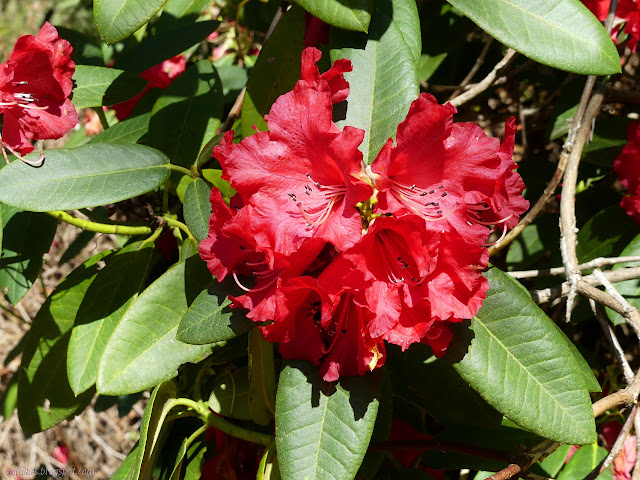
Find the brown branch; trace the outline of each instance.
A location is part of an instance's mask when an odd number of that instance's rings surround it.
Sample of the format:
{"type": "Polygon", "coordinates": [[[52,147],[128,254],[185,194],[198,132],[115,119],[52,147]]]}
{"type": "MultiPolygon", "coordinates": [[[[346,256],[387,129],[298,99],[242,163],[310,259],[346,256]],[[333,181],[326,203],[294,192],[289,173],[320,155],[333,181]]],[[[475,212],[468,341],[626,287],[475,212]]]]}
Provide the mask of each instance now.
{"type": "Polygon", "coordinates": [[[523,468],[517,464],[510,464],[509,466],[489,477],[485,480],[506,480],[521,472],[523,468]]]}
{"type": "Polygon", "coordinates": [[[450,100],[451,104],[457,107],[465,103],[479,95],[491,86],[496,80],[501,72],[510,65],[511,62],[515,59],[517,52],[510,48],[501,61],[497,63],[491,72],[482,80],[478,83],[472,86],[466,91],[458,96],[450,100]]]}

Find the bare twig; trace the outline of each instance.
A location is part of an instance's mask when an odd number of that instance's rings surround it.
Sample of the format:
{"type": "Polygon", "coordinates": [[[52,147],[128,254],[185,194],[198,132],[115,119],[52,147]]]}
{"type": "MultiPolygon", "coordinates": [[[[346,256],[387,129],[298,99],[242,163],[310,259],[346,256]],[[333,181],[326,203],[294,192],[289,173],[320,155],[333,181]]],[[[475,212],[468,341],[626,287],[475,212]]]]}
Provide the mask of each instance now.
{"type": "Polygon", "coordinates": [[[461,93],[464,88],[470,83],[474,76],[482,65],[483,65],[489,50],[492,45],[494,40],[493,37],[489,37],[489,39],[484,46],[482,51],[471,69],[462,81],[457,89],[450,95],[449,100],[452,100],[461,93]]]}
{"type": "Polygon", "coordinates": [[[624,355],[624,352],[612,328],[610,323],[603,313],[601,308],[593,299],[589,299],[590,306],[604,333],[611,345],[613,351],[621,366],[627,384],[631,384],[633,381],[634,373],[624,355]]]}
{"type": "MultiPolygon", "coordinates": [[[[582,271],[595,268],[599,268],[605,266],[631,262],[640,262],[640,256],[626,256],[624,257],[609,257],[611,258],[600,257],[588,262],[578,265],[578,269],[582,271]]],[[[533,270],[508,272],[510,276],[517,279],[532,278],[543,276],[551,276],[565,274],[565,267],[556,267],[556,268],[533,270]]]]}
{"type": "Polygon", "coordinates": [[[501,61],[497,63],[491,72],[482,80],[478,83],[472,86],[467,91],[449,101],[450,103],[456,107],[461,105],[476,97],[487,89],[495,82],[499,75],[513,60],[516,57],[517,53],[514,49],[508,49],[507,52],[501,61]]]}

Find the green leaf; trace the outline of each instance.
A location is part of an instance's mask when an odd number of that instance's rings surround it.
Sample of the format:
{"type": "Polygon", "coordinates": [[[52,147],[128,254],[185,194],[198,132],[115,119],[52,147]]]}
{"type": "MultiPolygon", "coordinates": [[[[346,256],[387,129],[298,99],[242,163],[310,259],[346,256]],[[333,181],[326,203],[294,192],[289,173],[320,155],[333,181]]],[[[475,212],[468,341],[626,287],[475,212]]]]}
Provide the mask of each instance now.
{"type": "MultiPolygon", "coordinates": [[[[580,480],[584,478],[599,464],[601,460],[605,458],[608,452],[603,448],[594,444],[581,446],[574,454],[569,461],[566,466],[562,469],[557,477],[557,480],[580,480]]],[[[600,480],[612,480],[611,468],[608,468],[596,478],[600,480]]]]}
{"type": "Polygon", "coordinates": [[[244,420],[251,420],[249,404],[249,376],[247,367],[242,367],[233,371],[222,374],[218,379],[208,401],[209,408],[215,412],[226,417],[244,420]]]}
{"type": "Polygon", "coordinates": [[[248,331],[255,323],[247,318],[241,309],[233,309],[228,306],[232,303],[228,298],[228,294],[233,294],[232,287],[236,285],[231,280],[227,280],[221,284],[215,282],[206,290],[201,292],[192,303],[179,324],[176,337],[179,341],[195,345],[199,345],[222,342],[231,339],[248,331]]]}
{"type": "Polygon", "coordinates": [[[599,257],[610,257],[617,256],[634,237],[637,228],[630,217],[617,205],[613,205],[599,212],[587,221],[580,229],[577,236],[578,242],[576,252],[580,262],[587,262],[599,257]]]}
{"type": "Polygon", "coordinates": [[[140,73],[154,66],[183,52],[193,46],[198,44],[210,34],[215,31],[219,24],[219,21],[203,21],[199,22],[190,22],[179,26],[173,25],[171,29],[162,30],[155,35],[146,38],[137,45],[125,50],[114,66],[132,73],[140,73]]]}
{"type": "Polygon", "coordinates": [[[353,71],[344,75],[350,86],[345,124],[365,130],[364,140],[360,147],[366,162],[371,163],[387,140],[395,135],[398,124],[405,119],[410,105],[417,97],[419,93],[418,73],[420,57],[420,33],[418,13],[414,0],[393,0],[389,2],[376,2],[374,8],[368,35],[337,30],[331,41],[332,46],[331,57],[334,61],[339,58],[348,58],[353,63],[353,71]]]}
{"type": "Polygon", "coordinates": [[[124,248],[107,259],[105,267],[100,270],[95,279],[87,288],[77,314],[69,342],[67,361],[67,371],[70,385],[76,396],[95,384],[99,362],[108,340],[117,324],[136,297],[144,281],[153,251],[153,243],[136,242],[124,248]]]}
{"type": "Polygon", "coordinates": [[[593,14],[578,0],[549,0],[542,2],[535,0],[447,0],[488,33],[506,45],[541,63],[572,72],[582,74],[604,75],[621,73],[620,60],[616,49],[607,32],[593,14]]]}
{"type": "Polygon", "coordinates": [[[72,59],[76,63],[76,68],[81,65],[89,65],[104,66],[104,61],[102,52],[99,46],[89,37],[75,30],[56,25],[56,28],[60,37],[70,42],[73,48],[72,59]]]}
{"type": "Polygon", "coordinates": [[[119,122],[107,129],[101,132],[89,140],[88,144],[110,143],[125,144],[135,144],[148,132],[151,115],[149,112],[141,115],[129,118],[119,122]]]}
{"type": "Polygon", "coordinates": [[[275,410],[276,390],[276,380],[274,358],[273,344],[265,340],[258,329],[254,329],[249,332],[249,381],[250,385],[249,400],[250,415],[252,420],[259,425],[268,425],[271,421],[275,410]]]}
{"type": "Polygon", "coordinates": [[[132,449],[126,457],[122,462],[114,474],[112,475],[110,480],[126,480],[134,477],[132,475],[132,471],[134,468],[139,452],[137,442],[132,449]]]}
{"type": "MultiPolygon", "coordinates": [[[[168,160],[164,154],[150,147],[139,145],[99,144],[95,145],[85,145],[72,149],[48,149],[43,166],[35,169],[23,162],[14,162],[0,170],[0,202],[27,210],[36,211],[70,210],[114,203],[151,191],[163,183],[169,175],[168,160]]],[[[29,154],[27,158],[38,160],[38,154],[29,154]]]]}
{"type": "Polygon", "coordinates": [[[561,337],[571,352],[575,360],[581,374],[585,386],[589,392],[601,392],[602,390],[600,385],[593,371],[578,349],[573,343],[558,327],[558,330],[561,335],[561,337]]]}
{"type": "Polygon", "coordinates": [[[95,66],[77,65],[73,76],[76,86],[73,91],[72,104],[77,108],[82,108],[106,106],[110,106],[130,99],[141,93],[147,85],[148,81],[136,75],[118,69],[95,66]]]}
{"type": "Polygon", "coordinates": [[[160,449],[156,448],[162,443],[161,433],[166,433],[165,420],[171,405],[169,402],[176,397],[177,391],[175,384],[171,381],[166,381],[159,384],[152,392],[141,420],[140,437],[136,449],[137,454],[126,478],[128,480],[135,480],[143,478],[151,478],[147,471],[149,469],[153,470],[154,464],[154,453],[160,449]]]}
{"type": "Polygon", "coordinates": [[[199,480],[201,476],[202,465],[205,452],[206,452],[206,440],[204,432],[194,440],[191,436],[184,438],[173,462],[173,468],[167,480],[180,480],[184,464],[185,474],[183,480],[189,480],[197,473],[194,480],[199,480]],[[187,476],[190,471],[192,476],[187,476]]]}
{"type": "Polygon", "coordinates": [[[41,213],[25,212],[7,205],[0,204],[0,217],[1,223],[0,236],[2,248],[0,258],[0,285],[5,291],[4,295],[7,300],[14,305],[18,303],[34,283],[44,263],[43,255],[48,252],[56,232],[57,222],[54,218],[41,213]]]}
{"type": "Polygon", "coordinates": [[[199,257],[195,256],[173,266],[146,289],[130,307],[119,322],[107,343],[98,368],[97,386],[99,393],[113,395],[137,392],[143,390],[175,376],[180,365],[186,362],[197,362],[212,352],[210,345],[195,346],[184,343],[175,338],[179,322],[186,312],[190,302],[211,280],[211,276],[199,257]]]}
{"type": "Polygon", "coordinates": [[[212,159],[212,151],[214,146],[218,145],[224,134],[220,133],[211,138],[207,143],[202,149],[198,156],[197,163],[196,163],[198,167],[202,167],[205,164],[212,159]]]}
{"type": "Polygon", "coordinates": [[[305,13],[303,9],[293,6],[278,23],[271,36],[264,46],[251,72],[246,88],[241,115],[242,125],[242,136],[246,137],[254,134],[253,125],[263,131],[268,128],[264,117],[269,111],[272,105],[279,96],[293,89],[296,83],[300,78],[301,54],[304,47],[305,13]]]}
{"type": "Polygon", "coordinates": [[[526,227],[521,234],[511,245],[507,254],[506,260],[510,270],[525,267],[544,255],[545,250],[538,231],[538,226],[534,224],[526,227]]]}
{"type": "MultiPolygon", "coordinates": [[[[486,273],[491,286],[481,309],[471,323],[471,328],[475,336],[462,360],[454,365],[458,372],[486,401],[519,425],[541,436],[561,443],[582,444],[594,443],[596,437],[595,426],[590,398],[582,373],[558,328],[535,304],[519,283],[497,269],[493,268],[486,273]]],[[[458,335],[450,348],[452,356],[464,346],[462,336],[458,335]]]]}
{"type": "Polygon", "coordinates": [[[171,158],[172,163],[186,167],[194,164],[201,150],[216,132],[221,122],[223,101],[221,82],[210,60],[202,60],[186,70],[164,91],[153,107],[147,143],[166,153],[171,158]]]}
{"type": "MultiPolygon", "coordinates": [[[[635,279],[616,283],[616,289],[631,305],[637,308],[640,307],[640,279],[635,279]]],[[[635,256],[640,255],[640,235],[638,235],[628,244],[620,254],[620,256],[635,256]]],[[[613,310],[606,308],[607,315],[614,325],[618,325],[626,323],[625,318],[613,310]]],[[[640,262],[628,262],[630,263],[618,264],[613,267],[613,270],[628,267],[640,266],[640,262]]]]}
{"type": "Polygon", "coordinates": [[[371,13],[373,0],[294,0],[301,6],[310,13],[321,20],[331,25],[344,29],[362,32],[367,32],[371,18],[371,13]]]}
{"type": "Polygon", "coordinates": [[[233,189],[228,181],[222,178],[222,170],[218,169],[204,169],[202,171],[203,177],[221,192],[223,199],[231,199],[237,192],[233,189]]]}
{"type": "Polygon", "coordinates": [[[212,213],[212,208],[209,200],[210,190],[204,180],[198,178],[189,184],[185,192],[183,212],[186,225],[198,241],[202,241],[206,238],[209,232],[209,219],[212,213]]]}
{"type": "Polygon", "coordinates": [[[147,0],[143,2],[135,0],[95,0],[93,7],[94,19],[101,38],[109,45],[124,39],[133,33],[149,21],[158,11],[164,4],[167,0],[147,0]]]}
{"type": "Polygon", "coordinates": [[[193,28],[195,22],[201,15],[211,4],[211,0],[168,0],[163,8],[162,13],[156,25],[157,31],[165,31],[173,29],[178,25],[187,24],[193,28]]]}
{"type": "Polygon", "coordinates": [[[323,479],[348,480],[354,478],[366,453],[373,430],[377,413],[381,388],[381,373],[377,372],[360,377],[345,377],[337,384],[323,382],[316,367],[305,361],[287,361],[281,373],[278,385],[276,405],[276,442],[280,472],[284,480],[305,479],[323,479]]]}
{"type": "Polygon", "coordinates": [[[537,465],[543,470],[545,478],[556,478],[560,470],[565,464],[565,460],[571,448],[571,445],[560,445],[554,452],[549,455],[541,462],[537,465]]]}
{"type": "Polygon", "coordinates": [[[112,252],[108,251],[94,256],[77,268],[62,281],[38,312],[28,333],[19,373],[19,418],[24,433],[30,434],[50,428],[66,418],[72,417],[89,403],[94,393],[93,388],[76,397],[71,388],[67,374],[66,361],[70,333],[87,289],[99,272],[98,265],[112,252]]]}

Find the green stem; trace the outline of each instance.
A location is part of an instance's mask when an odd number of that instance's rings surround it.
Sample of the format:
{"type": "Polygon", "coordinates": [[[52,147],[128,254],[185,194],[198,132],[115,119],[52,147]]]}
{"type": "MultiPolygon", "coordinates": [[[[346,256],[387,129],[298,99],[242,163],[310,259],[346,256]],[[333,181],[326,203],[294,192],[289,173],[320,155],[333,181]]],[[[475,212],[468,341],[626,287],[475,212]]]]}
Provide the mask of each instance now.
{"type": "Polygon", "coordinates": [[[216,415],[210,411],[207,403],[199,403],[187,398],[176,398],[168,401],[165,407],[168,411],[179,405],[185,406],[196,411],[200,417],[207,425],[237,438],[266,446],[268,446],[275,438],[271,435],[246,429],[242,427],[232,424],[223,418],[216,415]]]}
{"type": "Polygon", "coordinates": [[[206,431],[209,427],[206,425],[204,425],[194,432],[191,436],[186,439],[185,444],[185,451],[186,451],[196,438],[206,432],[206,431]]]}
{"type": "Polygon", "coordinates": [[[139,248],[141,249],[142,247],[148,243],[153,242],[159,238],[164,228],[160,227],[155,230],[149,237],[142,242],[139,248]]]}
{"type": "Polygon", "coordinates": [[[207,422],[208,425],[229,435],[248,441],[266,446],[268,446],[273,440],[273,436],[271,435],[246,429],[233,424],[209,411],[208,414],[203,420],[207,422]]]}
{"type": "Polygon", "coordinates": [[[193,178],[197,178],[192,171],[183,167],[177,165],[171,164],[167,164],[167,169],[182,173],[189,176],[193,178]]]}
{"type": "Polygon", "coordinates": [[[115,234],[135,236],[136,235],[148,235],[152,233],[152,229],[150,227],[142,226],[136,226],[118,225],[97,223],[79,218],[73,216],[64,211],[51,211],[45,213],[59,220],[85,230],[106,234],[115,234]]]}
{"type": "Polygon", "coordinates": [[[161,218],[170,226],[179,228],[180,229],[191,239],[197,242],[191,233],[188,227],[183,223],[179,221],[168,216],[162,216],[161,218]]]}
{"type": "Polygon", "coordinates": [[[107,119],[103,109],[101,108],[103,107],[97,107],[93,109],[97,114],[104,130],[106,130],[111,127],[110,126],[107,119]]]}

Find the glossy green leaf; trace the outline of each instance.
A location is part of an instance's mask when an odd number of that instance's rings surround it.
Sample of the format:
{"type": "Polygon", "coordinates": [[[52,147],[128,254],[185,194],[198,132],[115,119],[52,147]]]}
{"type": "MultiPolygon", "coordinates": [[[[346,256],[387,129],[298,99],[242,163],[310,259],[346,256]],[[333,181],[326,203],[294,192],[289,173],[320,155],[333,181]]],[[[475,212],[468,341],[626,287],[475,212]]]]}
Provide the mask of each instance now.
{"type": "Polygon", "coordinates": [[[271,421],[275,411],[276,389],[276,380],[273,344],[264,339],[259,329],[254,329],[249,332],[249,379],[250,387],[249,406],[251,419],[256,423],[260,425],[268,425],[271,421]]]}
{"type": "Polygon", "coordinates": [[[30,434],[44,430],[53,426],[84,408],[90,401],[95,391],[91,389],[76,397],[71,388],[67,374],[66,361],[69,339],[73,325],[87,289],[95,279],[99,271],[99,264],[112,252],[108,251],[94,256],[78,267],[60,283],[38,312],[28,333],[19,373],[19,418],[24,433],[30,434]]]}
{"type": "Polygon", "coordinates": [[[226,417],[244,420],[251,420],[249,404],[249,376],[247,367],[242,367],[230,372],[228,372],[220,376],[210,396],[208,403],[209,407],[215,412],[226,417]]]}
{"type": "Polygon", "coordinates": [[[278,385],[276,405],[276,443],[280,470],[283,480],[310,479],[323,479],[348,480],[354,478],[366,453],[373,430],[378,409],[382,375],[378,372],[359,377],[345,377],[337,384],[323,382],[316,367],[309,363],[300,361],[287,361],[281,373],[278,385]]]}
{"type": "Polygon", "coordinates": [[[424,409],[444,426],[464,424],[468,426],[486,427],[499,425],[503,416],[481,398],[479,394],[468,385],[446,359],[435,359],[430,348],[421,344],[415,344],[408,351],[402,352],[395,346],[388,348],[388,360],[394,374],[390,377],[393,384],[394,394],[424,409]],[[432,395],[433,390],[441,391],[441,395],[432,395]]]}
{"type": "Polygon", "coordinates": [[[395,135],[398,124],[405,119],[411,103],[417,98],[419,91],[418,73],[420,57],[420,30],[417,8],[414,0],[394,0],[387,2],[375,2],[368,35],[337,30],[331,40],[332,49],[331,54],[332,61],[338,58],[348,58],[353,63],[353,71],[344,75],[350,85],[345,124],[365,130],[364,140],[360,147],[366,162],[371,163],[387,140],[395,135]]]}
{"type": "Polygon", "coordinates": [[[164,381],[157,386],[152,392],[141,420],[140,433],[140,437],[136,449],[136,455],[132,465],[126,478],[128,480],[137,480],[143,478],[151,478],[150,472],[154,469],[154,454],[157,455],[159,444],[162,443],[162,434],[167,432],[165,420],[169,411],[170,401],[176,397],[177,391],[175,384],[171,381],[164,381]]]}
{"type": "Polygon", "coordinates": [[[77,314],[69,342],[67,361],[67,371],[70,385],[76,396],[95,384],[99,362],[108,340],[117,324],[136,297],[144,281],[153,251],[153,243],[142,244],[138,242],[125,247],[116,254],[109,257],[104,268],[100,270],[95,279],[87,288],[77,314]]]}
{"type": "Polygon", "coordinates": [[[344,29],[362,32],[367,32],[371,18],[371,12],[373,4],[373,0],[294,0],[311,14],[323,21],[331,25],[344,29]]]}
{"type": "Polygon", "coordinates": [[[242,309],[230,309],[231,302],[227,296],[238,290],[233,281],[228,279],[221,284],[214,282],[208,289],[201,292],[192,303],[181,320],[177,331],[176,338],[183,342],[196,345],[201,345],[226,341],[242,334],[249,330],[255,323],[247,318],[242,309]]]}
{"type": "Polygon", "coordinates": [[[100,361],[96,383],[99,393],[108,395],[131,393],[143,390],[175,376],[180,365],[186,362],[197,362],[212,352],[210,345],[197,346],[184,343],[176,339],[176,332],[180,321],[186,312],[191,301],[211,280],[211,276],[199,257],[195,256],[173,266],[146,289],[129,308],[120,321],[108,341],[100,361]]]}
{"type": "Polygon", "coordinates": [[[77,108],[109,106],[128,100],[142,92],[148,83],[148,81],[136,75],[113,68],[83,65],[78,65],[73,76],[76,86],[73,91],[72,104],[77,108]]]}
{"type": "Polygon", "coordinates": [[[224,134],[220,133],[211,138],[207,143],[202,149],[198,156],[197,162],[197,166],[201,167],[212,159],[212,151],[214,146],[218,145],[224,134]]]}
{"type": "Polygon", "coordinates": [[[537,465],[544,471],[544,476],[547,478],[556,478],[559,471],[565,464],[565,460],[571,448],[571,445],[560,445],[554,452],[549,455],[541,462],[537,465]]]}
{"type": "Polygon", "coordinates": [[[125,480],[133,478],[132,474],[137,458],[139,454],[138,447],[138,443],[136,443],[132,449],[111,477],[111,480],[125,480]]]}
{"type": "Polygon", "coordinates": [[[203,169],[202,172],[204,178],[216,188],[221,192],[223,199],[231,199],[237,192],[233,189],[228,181],[222,178],[222,169],[203,169]]]}
{"type": "Polygon", "coordinates": [[[266,130],[267,126],[264,116],[268,113],[272,105],[279,96],[293,89],[296,83],[300,78],[301,54],[304,47],[305,13],[302,8],[294,6],[281,19],[269,39],[265,44],[253,68],[247,84],[241,115],[242,123],[242,136],[247,137],[256,132],[252,129],[254,125],[261,131],[266,130]]]}
{"type": "Polygon", "coordinates": [[[210,193],[210,189],[203,179],[198,178],[189,184],[185,193],[183,211],[185,222],[189,229],[197,240],[201,241],[206,238],[209,232],[209,219],[212,213],[212,207],[209,199],[210,193]]]}
{"type": "Polygon", "coordinates": [[[4,297],[12,304],[17,304],[35,282],[44,262],[43,255],[48,252],[55,235],[58,222],[53,218],[44,214],[23,211],[0,203],[0,211],[2,248],[0,256],[0,287],[5,290],[4,297]]]}
{"type": "MultiPolygon", "coordinates": [[[[616,283],[615,288],[633,307],[640,308],[640,279],[635,279],[616,283]]],[[[640,235],[638,235],[628,244],[620,254],[620,256],[635,256],[640,255],[640,235]]],[[[614,325],[618,325],[626,323],[624,317],[607,307],[607,315],[614,325]]],[[[631,263],[618,264],[613,267],[614,270],[621,268],[640,266],[640,262],[629,262],[631,263]]]]}
{"type": "Polygon", "coordinates": [[[600,385],[593,371],[578,349],[573,343],[558,327],[558,330],[561,335],[561,337],[571,352],[578,368],[585,386],[589,392],[601,392],[602,390],[600,385]]]}
{"type": "Polygon", "coordinates": [[[198,242],[191,238],[186,238],[180,246],[180,261],[186,260],[188,258],[198,254],[198,242]]]}
{"type": "Polygon", "coordinates": [[[82,33],[75,30],[58,25],[56,25],[56,28],[60,37],[70,42],[73,48],[72,59],[76,64],[76,68],[81,65],[87,65],[104,66],[104,61],[102,52],[99,46],[90,38],[82,33]]]}
{"type": "Polygon", "coordinates": [[[201,435],[194,439],[189,436],[183,440],[177,453],[174,461],[174,465],[168,480],[191,480],[196,472],[195,480],[199,480],[201,476],[203,458],[206,451],[206,441],[204,431],[201,435]],[[185,476],[181,477],[183,469],[185,470],[185,476]],[[187,475],[191,471],[191,476],[187,475]]]}
{"type": "MultiPolygon", "coordinates": [[[[603,448],[595,444],[581,446],[573,455],[565,467],[562,469],[557,477],[557,480],[582,480],[599,464],[601,460],[605,458],[608,452],[603,448]]],[[[600,480],[612,480],[611,468],[608,468],[596,478],[600,480]]]]}
{"type": "MultiPolygon", "coordinates": [[[[481,309],[470,323],[474,336],[463,359],[454,365],[461,377],[480,393],[487,402],[519,425],[541,436],[561,443],[586,444],[594,442],[596,438],[595,426],[590,398],[581,370],[556,325],[535,304],[519,283],[497,269],[493,268],[486,274],[491,285],[481,309]]],[[[458,335],[454,340],[458,344],[450,348],[453,354],[465,348],[462,336],[458,335]]]]}
{"type": "Polygon", "coordinates": [[[183,52],[191,47],[200,43],[218,27],[219,21],[203,21],[178,25],[173,24],[171,29],[162,30],[155,35],[146,38],[137,45],[127,49],[118,60],[114,67],[134,73],[140,73],[154,66],[183,52]]]}
{"type": "Polygon", "coordinates": [[[506,45],[541,63],[564,70],[582,74],[604,75],[620,73],[620,60],[615,47],[609,35],[600,23],[579,0],[549,0],[542,2],[535,0],[447,0],[488,33],[506,45]]]}
{"type": "Polygon", "coordinates": [[[510,247],[507,254],[506,260],[510,270],[525,267],[533,260],[541,257],[544,253],[544,246],[540,238],[537,225],[533,224],[528,226],[524,229],[519,237],[517,237],[510,247]]]}
{"type": "MultiPolygon", "coordinates": [[[[14,162],[0,170],[0,201],[25,210],[38,211],[69,210],[115,203],[153,190],[164,182],[169,174],[167,157],[159,151],[149,147],[140,145],[112,144],[82,145],[73,149],[48,149],[42,167],[34,168],[22,162],[14,162]]],[[[39,158],[38,154],[31,154],[26,157],[36,162],[39,158]]]]}
{"type": "Polygon", "coordinates": [[[167,0],[156,26],[157,30],[162,32],[173,29],[178,25],[182,26],[187,24],[193,27],[195,22],[201,15],[211,4],[211,0],[167,0]]]}
{"type": "Polygon", "coordinates": [[[164,4],[167,0],[146,0],[142,2],[135,0],[95,0],[93,4],[94,19],[99,33],[102,39],[109,45],[124,39],[136,31],[151,19],[164,4]]]}
{"type": "Polygon", "coordinates": [[[151,113],[147,113],[126,119],[115,124],[106,130],[104,130],[89,140],[88,144],[108,143],[127,144],[135,144],[148,132],[151,113]]]}
{"type": "Polygon", "coordinates": [[[194,164],[201,150],[216,132],[221,122],[223,100],[221,82],[210,60],[203,60],[189,68],[172,83],[162,94],[153,107],[147,144],[157,148],[167,154],[171,159],[172,163],[186,167],[194,164]]]}
{"type": "Polygon", "coordinates": [[[581,227],[577,235],[578,243],[576,250],[577,255],[580,262],[587,262],[599,257],[613,257],[618,255],[635,236],[637,228],[631,218],[617,205],[613,205],[597,213],[581,227]]]}

